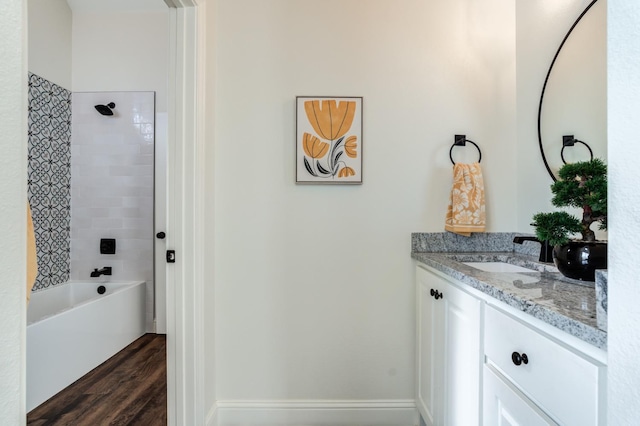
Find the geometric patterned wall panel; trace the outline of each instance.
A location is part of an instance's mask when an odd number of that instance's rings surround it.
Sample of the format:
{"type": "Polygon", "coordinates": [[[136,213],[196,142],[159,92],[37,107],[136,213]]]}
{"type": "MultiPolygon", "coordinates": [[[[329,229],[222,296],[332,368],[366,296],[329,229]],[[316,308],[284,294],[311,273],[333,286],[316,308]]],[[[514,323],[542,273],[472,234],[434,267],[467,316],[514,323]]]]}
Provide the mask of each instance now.
{"type": "Polygon", "coordinates": [[[38,267],[38,274],[33,290],[40,290],[68,281],[70,272],[71,157],[71,91],[29,72],[28,155],[28,196],[31,207],[36,240],[38,267]]]}

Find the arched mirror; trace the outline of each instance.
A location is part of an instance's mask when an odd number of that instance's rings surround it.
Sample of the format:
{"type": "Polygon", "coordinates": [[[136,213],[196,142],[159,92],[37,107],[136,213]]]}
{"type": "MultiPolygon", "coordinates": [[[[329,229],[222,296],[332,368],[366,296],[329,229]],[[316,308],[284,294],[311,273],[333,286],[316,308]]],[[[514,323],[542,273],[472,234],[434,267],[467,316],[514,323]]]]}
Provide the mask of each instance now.
{"type": "Polygon", "coordinates": [[[564,39],[559,41],[559,47],[549,68],[541,95],[538,113],[538,139],[541,153],[547,169],[552,179],[556,180],[558,170],[564,163],[589,160],[592,156],[606,160],[607,147],[606,85],[606,0],[592,0],[585,8],[570,27],[564,39]],[[569,135],[579,142],[574,144],[569,135]],[[563,150],[563,139],[566,145],[563,150]]]}

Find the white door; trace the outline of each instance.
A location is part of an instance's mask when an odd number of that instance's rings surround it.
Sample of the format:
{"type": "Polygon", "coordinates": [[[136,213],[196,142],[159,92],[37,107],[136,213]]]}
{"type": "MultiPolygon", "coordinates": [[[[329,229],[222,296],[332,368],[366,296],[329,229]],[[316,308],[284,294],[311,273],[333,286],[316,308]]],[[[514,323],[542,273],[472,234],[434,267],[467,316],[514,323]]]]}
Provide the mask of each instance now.
{"type": "Polygon", "coordinates": [[[480,344],[481,328],[481,301],[451,284],[447,280],[419,267],[416,272],[417,286],[417,344],[418,348],[417,361],[418,376],[417,393],[417,406],[427,426],[441,426],[458,425],[471,426],[480,424],[480,379],[482,360],[480,344]]]}
{"type": "Polygon", "coordinates": [[[468,426],[480,424],[480,378],[482,361],[480,344],[481,328],[481,301],[467,293],[443,281],[443,288],[439,302],[443,306],[444,324],[444,354],[442,368],[444,372],[444,389],[445,397],[443,425],[463,425],[468,426]]]}
{"type": "Polygon", "coordinates": [[[156,116],[154,180],[155,184],[154,221],[154,267],[155,289],[154,296],[155,312],[154,321],[156,334],[167,334],[166,263],[166,252],[167,248],[166,241],[167,219],[167,157],[168,131],[168,118],[166,113],[157,113],[156,116]]]}
{"type": "Polygon", "coordinates": [[[437,302],[432,293],[441,290],[433,280],[433,276],[421,268],[417,268],[417,279],[418,347],[417,364],[418,381],[417,390],[418,408],[427,426],[432,426],[440,424],[439,418],[442,410],[437,408],[442,407],[442,371],[439,367],[442,362],[442,341],[443,323],[442,304],[437,302]]]}
{"type": "Polygon", "coordinates": [[[513,386],[506,383],[489,367],[485,364],[484,369],[483,392],[483,425],[488,426],[540,426],[557,425],[543,413],[513,386]]]}

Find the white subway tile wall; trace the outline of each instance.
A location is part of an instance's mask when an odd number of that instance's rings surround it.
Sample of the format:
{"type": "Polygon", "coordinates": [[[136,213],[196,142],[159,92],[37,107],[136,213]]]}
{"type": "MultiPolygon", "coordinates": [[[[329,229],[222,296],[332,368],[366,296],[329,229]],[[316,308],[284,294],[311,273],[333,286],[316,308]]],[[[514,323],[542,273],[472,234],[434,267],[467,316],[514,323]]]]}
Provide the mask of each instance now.
{"type": "Polygon", "coordinates": [[[154,243],[154,148],[155,120],[155,92],[73,92],[73,110],[71,154],[72,160],[71,175],[72,179],[71,198],[71,279],[110,280],[145,280],[147,284],[147,331],[153,331],[154,297],[153,253],[154,243]],[[116,238],[116,255],[100,254],[99,246],[101,238],[116,238]],[[95,268],[101,268],[107,266],[113,267],[111,277],[90,278],[89,274],[95,268]],[[111,102],[115,103],[112,116],[104,116],[97,112],[94,105],[106,105],[111,102]]]}

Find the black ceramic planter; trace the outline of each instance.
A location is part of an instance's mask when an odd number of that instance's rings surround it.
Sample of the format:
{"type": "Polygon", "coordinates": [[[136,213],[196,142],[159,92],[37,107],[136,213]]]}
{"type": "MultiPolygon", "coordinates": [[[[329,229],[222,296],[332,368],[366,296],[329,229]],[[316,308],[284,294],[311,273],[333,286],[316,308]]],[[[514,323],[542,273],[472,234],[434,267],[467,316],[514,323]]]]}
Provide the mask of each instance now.
{"type": "Polygon", "coordinates": [[[607,243],[600,241],[593,242],[577,241],[572,241],[563,245],[555,245],[553,252],[553,256],[554,262],[559,271],[566,277],[579,280],[590,281],[595,281],[595,269],[607,269],[607,243]]]}

